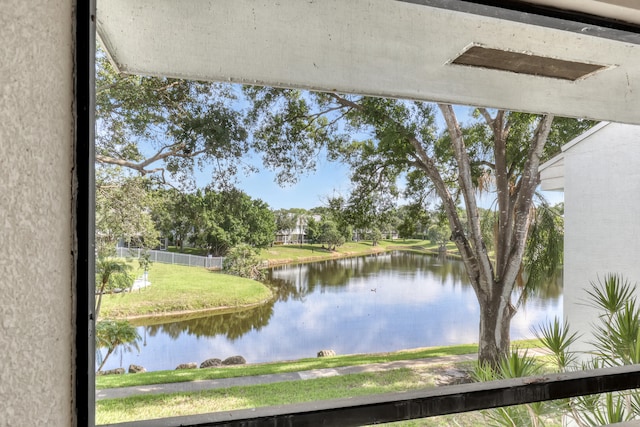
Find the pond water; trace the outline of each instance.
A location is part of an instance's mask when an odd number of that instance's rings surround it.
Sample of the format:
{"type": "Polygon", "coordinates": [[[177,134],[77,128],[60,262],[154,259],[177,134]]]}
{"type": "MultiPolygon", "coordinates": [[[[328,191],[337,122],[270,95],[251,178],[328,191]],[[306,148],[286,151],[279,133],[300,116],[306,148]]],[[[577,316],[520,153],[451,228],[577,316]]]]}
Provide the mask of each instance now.
{"type": "MultiPolygon", "coordinates": [[[[276,295],[273,301],[257,308],[234,313],[220,314],[184,321],[137,327],[141,337],[140,352],[122,352],[112,355],[103,369],[126,368],[132,363],[144,366],[149,371],[175,368],[180,363],[203,361],[214,357],[222,359],[240,354],[250,363],[313,357],[322,349],[332,349],[338,354],[382,352],[412,348],[477,342],[479,311],[478,305],[461,262],[408,252],[392,252],[353,258],[279,267],[269,270],[268,281],[274,288],[276,295]]],[[[512,321],[512,339],[533,337],[531,329],[556,316],[562,317],[562,284],[559,280],[549,283],[520,310],[512,321]]]]}

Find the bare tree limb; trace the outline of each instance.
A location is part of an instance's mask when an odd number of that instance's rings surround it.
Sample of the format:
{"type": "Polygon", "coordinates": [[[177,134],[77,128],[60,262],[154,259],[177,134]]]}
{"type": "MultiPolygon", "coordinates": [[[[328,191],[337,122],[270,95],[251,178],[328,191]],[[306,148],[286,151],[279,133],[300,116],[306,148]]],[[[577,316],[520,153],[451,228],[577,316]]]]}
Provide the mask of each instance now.
{"type": "Polygon", "coordinates": [[[531,218],[531,208],[533,204],[533,197],[539,181],[539,174],[538,170],[540,163],[544,147],[549,135],[554,116],[550,114],[542,117],[535,132],[530,146],[520,182],[518,183],[519,189],[515,199],[513,232],[511,250],[509,254],[509,261],[506,266],[504,275],[504,279],[515,282],[520,265],[515,265],[517,260],[521,260],[524,252],[528,230],[528,226],[531,218]]]}
{"type": "Polygon", "coordinates": [[[159,172],[164,172],[165,168],[160,167],[152,169],[148,169],[147,167],[154,163],[172,157],[185,158],[194,158],[206,152],[205,149],[193,151],[188,153],[181,152],[185,147],[184,143],[175,144],[164,146],[153,155],[141,162],[137,162],[100,154],[96,154],[96,159],[99,163],[110,164],[126,167],[138,171],[140,174],[145,175],[151,174],[159,172]]]}
{"type": "Polygon", "coordinates": [[[478,108],[477,110],[483,117],[488,126],[493,128],[494,119],[491,117],[487,109],[485,108],[478,108]]]}
{"type": "Polygon", "coordinates": [[[461,129],[452,106],[445,104],[438,104],[446,122],[458,167],[459,174],[458,182],[464,198],[471,239],[474,246],[475,262],[478,272],[482,277],[478,280],[479,292],[487,293],[491,292],[490,287],[493,281],[493,269],[490,260],[483,243],[479,217],[472,177],[469,157],[464,142],[461,129]]]}
{"type": "Polygon", "coordinates": [[[340,94],[334,93],[329,93],[330,96],[335,99],[338,103],[344,107],[349,107],[362,111],[363,107],[359,104],[339,95],[340,94]]]}
{"type": "Polygon", "coordinates": [[[500,110],[497,115],[492,127],[494,148],[494,153],[496,165],[495,171],[498,209],[498,235],[497,240],[502,243],[497,246],[496,255],[496,272],[499,277],[503,277],[503,271],[506,264],[511,243],[510,234],[512,227],[510,203],[510,186],[507,162],[507,139],[504,130],[504,124],[505,114],[504,110],[500,110]]]}
{"type": "Polygon", "coordinates": [[[486,166],[491,169],[494,170],[495,170],[496,166],[495,164],[485,160],[479,160],[481,161],[472,162],[472,165],[481,165],[486,166]]]}

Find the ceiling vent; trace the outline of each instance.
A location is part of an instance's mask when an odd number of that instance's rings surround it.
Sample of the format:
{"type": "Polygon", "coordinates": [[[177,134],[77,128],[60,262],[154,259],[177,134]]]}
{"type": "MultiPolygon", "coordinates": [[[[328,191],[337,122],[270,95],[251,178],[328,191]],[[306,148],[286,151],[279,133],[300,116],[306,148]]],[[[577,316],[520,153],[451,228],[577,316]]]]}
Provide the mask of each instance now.
{"type": "Polygon", "coordinates": [[[450,63],[454,64],[489,69],[513,72],[518,74],[522,74],[574,81],[584,78],[609,67],[602,65],[563,60],[535,55],[489,48],[481,46],[472,46],[450,63]]]}

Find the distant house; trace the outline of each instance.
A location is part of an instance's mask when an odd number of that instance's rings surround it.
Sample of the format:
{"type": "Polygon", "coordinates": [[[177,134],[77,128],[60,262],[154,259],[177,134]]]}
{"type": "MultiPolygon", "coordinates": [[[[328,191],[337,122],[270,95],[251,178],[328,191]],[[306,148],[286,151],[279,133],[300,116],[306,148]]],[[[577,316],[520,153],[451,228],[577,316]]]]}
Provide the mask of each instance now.
{"type": "Polygon", "coordinates": [[[309,218],[313,218],[315,221],[320,222],[322,217],[319,215],[299,215],[297,218],[297,223],[294,229],[286,230],[279,230],[276,232],[275,241],[278,244],[300,244],[306,242],[306,228],[307,222],[309,218]]]}
{"type": "MultiPolygon", "coordinates": [[[[353,231],[352,236],[352,241],[366,240],[371,240],[370,234],[372,230],[368,229],[362,230],[363,229],[358,229],[353,231]]],[[[382,239],[389,240],[395,240],[399,238],[399,234],[397,230],[393,229],[386,229],[381,231],[382,239]]]]}
{"type": "Polygon", "coordinates": [[[585,306],[585,289],[589,287],[589,283],[609,273],[620,273],[630,281],[640,283],[640,126],[602,122],[562,147],[562,152],[540,167],[542,190],[564,191],[565,212],[564,289],[564,315],[574,330],[584,334],[576,349],[585,349],[590,337],[584,333],[590,330],[590,324],[593,320],[593,310],[585,306]]]}

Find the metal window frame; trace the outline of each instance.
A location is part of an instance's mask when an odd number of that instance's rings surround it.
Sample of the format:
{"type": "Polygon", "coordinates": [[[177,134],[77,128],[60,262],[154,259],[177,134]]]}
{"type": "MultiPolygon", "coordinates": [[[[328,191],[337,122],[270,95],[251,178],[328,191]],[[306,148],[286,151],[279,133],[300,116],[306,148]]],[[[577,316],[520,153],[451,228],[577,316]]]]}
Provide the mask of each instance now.
{"type": "MultiPolygon", "coordinates": [[[[539,377],[487,382],[408,392],[377,395],[348,399],[341,399],[263,408],[114,424],[121,427],[174,426],[280,426],[335,425],[346,426],[405,420],[592,394],[640,388],[640,368],[636,365],[539,377]]],[[[74,293],[75,299],[75,355],[74,402],[76,426],[95,426],[94,319],[93,315],[95,279],[94,210],[94,187],[95,29],[96,0],[77,0],[75,6],[75,138],[73,218],[76,245],[72,248],[75,259],[74,293]]],[[[397,0],[493,16],[508,20],[516,19],[543,26],[555,25],[570,31],[574,28],[584,28],[585,23],[591,25],[597,35],[640,44],[640,29],[615,22],[594,22],[594,17],[565,12],[558,21],[558,12],[528,6],[525,12],[521,2],[498,2],[500,7],[493,7],[493,1],[413,0],[397,0]]]]}
{"type": "Polygon", "coordinates": [[[75,345],[74,353],[75,373],[73,380],[74,392],[75,420],[77,426],[95,426],[95,347],[94,328],[95,252],[94,236],[95,232],[95,188],[94,167],[95,155],[94,151],[95,135],[94,125],[95,121],[95,86],[96,0],[75,0],[74,108],[75,112],[72,218],[74,229],[74,235],[72,251],[75,260],[74,275],[75,345]]]}

